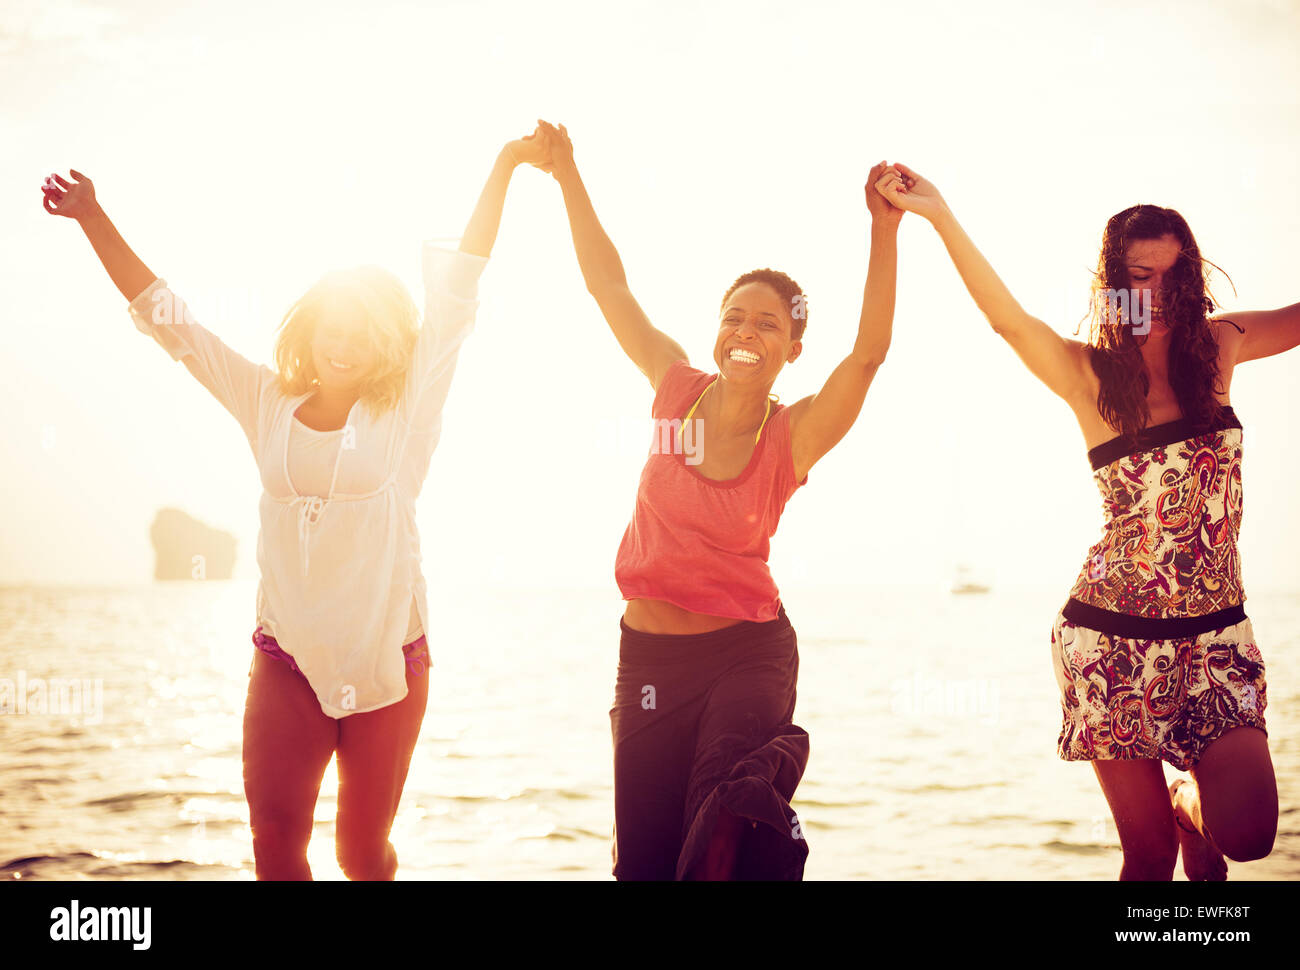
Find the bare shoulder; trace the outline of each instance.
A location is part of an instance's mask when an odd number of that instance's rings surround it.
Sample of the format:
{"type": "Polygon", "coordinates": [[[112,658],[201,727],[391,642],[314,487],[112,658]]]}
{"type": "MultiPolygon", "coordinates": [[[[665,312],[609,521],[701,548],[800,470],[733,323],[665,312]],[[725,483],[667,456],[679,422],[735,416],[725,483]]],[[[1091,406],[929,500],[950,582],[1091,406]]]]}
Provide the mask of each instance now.
{"type": "Polygon", "coordinates": [[[1067,352],[1075,364],[1086,391],[1091,392],[1096,386],[1098,379],[1092,364],[1092,346],[1087,342],[1072,338],[1062,338],[1067,352]]]}
{"type": "Polygon", "coordinates": [[[1078,422],[1086,437],[1091,440],[1101,434],[1105,426],[1098,409],[1098,400],[1100,392],[1100,379],[1093,365],[1093,348],[1089,343],[1069,338],[1062,338],[1068,354],[1074,363],[1077,379],[1072,385],[1072,392],[1061,396],[1074,413],[1078,422]]]}
{"type": "Polygon", "coordinates": [[[1068,337],[1061,337],[1062,340],[1068,352],[1074,356],[1081,366],[1087,369],[1091,370],[1090,357],[1090,346],[1087,342],[1068,337]]]}
{"type": "Polygon", "coordinates": [[[1237,352],[1245,336],[1245,327],[1239,318],[1243,315],[1224,312],[1207,320],[1219,348],[1221,357],[1227,355],[1228,359],[1235,362],[1237,358],[1237,352]]]}

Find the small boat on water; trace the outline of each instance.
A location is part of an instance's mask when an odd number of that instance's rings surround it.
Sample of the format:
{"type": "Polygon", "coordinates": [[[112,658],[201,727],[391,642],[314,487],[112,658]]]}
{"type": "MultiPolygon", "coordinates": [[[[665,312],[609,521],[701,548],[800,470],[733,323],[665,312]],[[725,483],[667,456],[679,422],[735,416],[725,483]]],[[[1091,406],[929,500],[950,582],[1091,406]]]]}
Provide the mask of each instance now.
{"type": "Polygon", "coordinates": [[[970,575],[970,569],[965,566],[959,566],[950,592],[955,595],[970,594],[982,594],[990,592],[990,586],[971,580],[970,575]]]}

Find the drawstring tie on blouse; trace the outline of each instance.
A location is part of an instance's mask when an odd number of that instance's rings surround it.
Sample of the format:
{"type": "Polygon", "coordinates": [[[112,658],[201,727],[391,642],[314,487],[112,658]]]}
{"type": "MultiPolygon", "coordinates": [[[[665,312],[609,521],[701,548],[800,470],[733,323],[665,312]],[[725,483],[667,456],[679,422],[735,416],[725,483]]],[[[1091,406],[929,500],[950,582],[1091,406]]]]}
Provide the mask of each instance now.
{"type": "Polygon", "coordinates": [[[298,519],[298,534],[299,544],[303,554],[303,572],[305,576],[309,571],[310,535],[310,526],[320,521],[326,505],[326,500],[318,496],[307,496],[303,495],[295,497],[294,502],[302,502],[298,519]]]}
{"type": "Polygon", "coordinates": [[[405,453],[405,442],[382,485],[370,491],[358,494],[336,494],[335,489],[338,481],[339,469],[344,450],[352,450],[344,447],[344,439],[341,439],[326,497],[300,494],[294,489],[288,468],[289,433],[285,432],[285,447],[282,453],[282,469],[284,480],[293,494],[292,498],[275,498],[277,502],[287,503],[291,507],[299,504],[297,531],[299,545],[302,551],[302,569],[304,577],[308,574],[310,561],[310,542],[313,526],[319,523],[328,505],[335,501],[357,501],[371,498],[396,487],[400,466],[405,453]]]}
{"type": "MultiPolygon", "coordinates": [[[[346,437],[341,436],[326,497],[298,494],[293,487],[288,468],[288,458],[290,433],[286,432],[284,450],[282,454],[282,468],[285,480],[294,494],[290,506],[302,502],[298,520],[298,541],[303,554],[303,575],[307,575],[309,570],[310,534],[312,525],[320,521],[328,501],[333,499],[338,477],[339,468],[345,447],[346,437]]],[[[291,407],[290,414],[294,414],[298,405],[309,396],[309,393],[291,407]]]]}

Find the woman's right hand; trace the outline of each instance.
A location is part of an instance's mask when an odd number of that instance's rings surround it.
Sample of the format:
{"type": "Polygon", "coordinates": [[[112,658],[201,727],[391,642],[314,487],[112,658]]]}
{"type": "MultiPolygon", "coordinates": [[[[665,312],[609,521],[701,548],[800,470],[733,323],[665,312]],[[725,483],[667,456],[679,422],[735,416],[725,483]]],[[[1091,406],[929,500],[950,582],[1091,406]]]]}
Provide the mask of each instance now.
{"type": "Polygon", "coordinates": [[[563,124],[557,128],[544,120],[538,119],[538,123],[547,140],[551,164],[548,170],[557,180],[575,170],[572,143],[563,124]]]}
{"type": "Polygon", "coordinates": [[[43,205],[47,212],[79,220],[98,211],[93,184],[90,179],[75,170],[69,170],[75,182],[70,183],[56,173],[48,177],[42,187],[44,195],[43,205]]]}
{"type": "Polygon", "coordinates": [[[546,172],[550,172],[551,166],[547,140],[539,125],[531,134],[508,143],[507,147],[510,155],[516,164],[530,164],[546,172]]]}
{"type": "Polygon", "coordinates": [[[895,162],[892,167],[897,171],[886,171],[876,183],[876,190],[896,208],[915,213],[932,222],[939,216],[948,211],[945,202],[935,186],[916,172],[901,163],[895,162]]]}

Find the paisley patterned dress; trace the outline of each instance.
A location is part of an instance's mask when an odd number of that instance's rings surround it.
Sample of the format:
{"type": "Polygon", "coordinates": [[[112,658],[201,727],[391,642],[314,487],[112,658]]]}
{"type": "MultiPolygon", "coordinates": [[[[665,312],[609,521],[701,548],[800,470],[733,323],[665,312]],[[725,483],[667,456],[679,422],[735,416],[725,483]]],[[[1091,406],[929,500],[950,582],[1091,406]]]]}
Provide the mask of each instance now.
{"type": "Polygon", "coordinates": [[[1103,538],[1093,546],[1066,603],[1054,622],[1051,649],[1064,712],[1057,753],[1065,760],[1161,758],[1182,771],[1194,767],[1212,742],[1239,725],[1265,729],[1266,686],[1263,663],[1245,610],[1237,540],[1242,514],[1242,427],[1233,410],[1227,406],[1208,428],[1183,419],[1146,428],[1132,447],[1121,436],[1090,450],[1089,457],[1104,501],[1105,521],[1103,538]]]}

